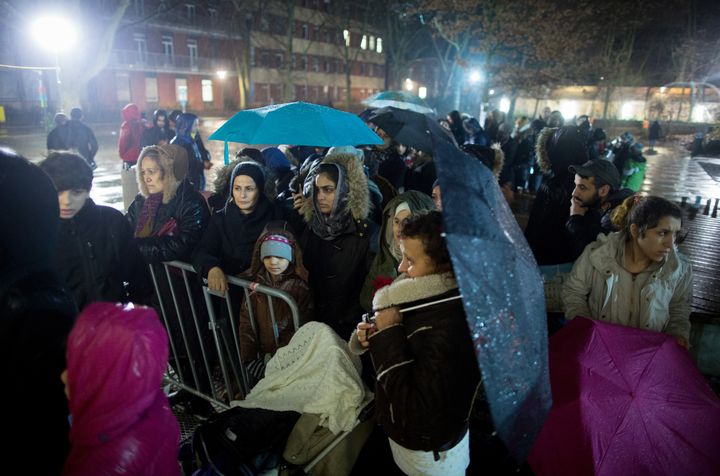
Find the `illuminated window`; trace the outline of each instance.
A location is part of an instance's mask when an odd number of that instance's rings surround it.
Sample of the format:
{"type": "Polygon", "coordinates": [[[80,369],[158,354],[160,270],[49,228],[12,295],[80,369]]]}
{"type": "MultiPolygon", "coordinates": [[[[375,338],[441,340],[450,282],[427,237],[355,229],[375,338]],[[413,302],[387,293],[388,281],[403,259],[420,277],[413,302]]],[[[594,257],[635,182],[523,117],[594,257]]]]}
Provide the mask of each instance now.
{"type": "Polygon", "coordinates": [[[212,80],[206,79],[201,80],[202,94],[202,98],[203,102],[213,102],[213,87],[212,80]]]}
{"type": "Polygon", "coordinates": [[[382,53],[383,51],[383,43],[382,38],[378,37],[376,43],[376,52],[378,53],[382,53]]]}
{"type": "Polygon", "coordinates": [[[361,44],[360,45],[361,49],[366,50],[368,41],[367,39],[367,35],[363,35],[361,40],[361,44]]]}
{"type": "Polygon", "coordinates": [[[345,46],[350,46],[351,40],[350,32],[347,30],[343,30],[343,37],[345,42],[345,46]]]}

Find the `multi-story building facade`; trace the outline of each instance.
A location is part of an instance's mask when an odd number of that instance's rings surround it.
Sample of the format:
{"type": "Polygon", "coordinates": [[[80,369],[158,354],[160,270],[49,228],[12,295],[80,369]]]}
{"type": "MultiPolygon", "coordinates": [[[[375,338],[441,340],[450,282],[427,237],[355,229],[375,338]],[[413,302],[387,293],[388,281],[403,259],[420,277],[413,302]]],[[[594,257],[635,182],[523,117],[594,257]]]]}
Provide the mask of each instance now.
{"type": "MultiPolygon", "coordinates": [[[[221,1],[212,2],[132,0],[120,24],[106,65],[89,83],[81,95],[86,114],[92,117],[117,117],[118,110],[131,101],[147,112],[156,108],[180,109],[185,101],[187,110],[204,114],[213,114],[286,101],[299,100],[341,106],[345,106],[348,83],[345,72],[349,69],[351,103],[357,103],[364,98],[385,88],[385,58],[382,39],[362,17],[362,6],[353,6],[346,15],[338,15],[328,0],[268,0],[263,2],[221,1]]],[[[57,111],[58,93],[53,70],[42,73],[11,69],[0,72],[0,106],[28,111],[42,106],[39,77],[46,92],[49,109],[57,111]]],[[[4,52],[3,62],[19,65],[39,64],[31,49],[10,32],[0,36],[4,52]]],[[[107,22],[117,7],[117,1],[105,0],[86,4],[98,22],[107,22]]]]}

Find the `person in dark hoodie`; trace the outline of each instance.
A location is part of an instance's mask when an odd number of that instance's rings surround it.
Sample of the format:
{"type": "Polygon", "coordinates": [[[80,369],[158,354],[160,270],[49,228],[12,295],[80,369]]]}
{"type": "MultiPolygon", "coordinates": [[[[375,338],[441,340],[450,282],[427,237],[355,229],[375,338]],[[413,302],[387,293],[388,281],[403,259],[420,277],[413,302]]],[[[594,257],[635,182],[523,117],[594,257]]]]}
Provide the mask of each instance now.
{"type": "Polygon", "coordinates": [[[542,183],[538,191],[529,216],[525,234],[529,245],[539,265],[556,265],[572,263],[574,257],[573,248],[565,228],[569,215],[569,205],[574,187],[574,174],[569,171],[569,166],[582,164],[588,161],[587,136],[578,126],[565,126],[560,128],[544,128],[539,137],[536,145],[538,165],[544,172],[542,183]]]}
{"type": "Polygon", "coordinates": [[[83,158],[71,153],[53,152],[40,164],[40,168],[51,178],[57,190],[61,220],[59,237],[53,259],[57,272],[65,286],[72,292],[78,309],[82,309],[91,301],[127,302],[131,291],[134,302],[145,301],[142,290],[149,284],[145,268],[133,242],[133,232],[122,213],[110,207],[96,205],[89,196],[93,178],[92,171],[83,158]]]}
{"type": "Polygon", "coordinates": [[[201,191],[205,189],[205,181],[204,170],[210,168],[210,160],[208,155],[204,152],[204,146],[201,148],[196,139],[198,124],[198,119],[196,115],[188,113],[183,113],[176,119],[176,135],[169,143],[185,148],[188,158],[188,180],[196,190],[201,191]]]}
{"type": "Polygon", "coordinates": [[[77,150],[78,154],[84,158],[93,170],[97,167],[94,158],[98,151],[99,147],[94,133],[91,128],[82,122],[83,114],[81,108],[76,107],[71,109],[70,116],[71,118],[67,125],[69,133],[69,148],[77,150]]]}
{"type": "Polygon", "coordinates": [[[142,147],[167,144],[172,138],[168,124],[167,112],[162,109],[156,109],[153,114],[153,127],[144,129],[141,143],[142,147]]]}
{"type": "Polygon", "coordinates": [[[65,291],[51,267],[60,221],[57,194],[49,177],[37,167],[8,149],[0,149],[0,199],[5,206],[0,214],[0,368],[3,376],[3,428],[8,433],[3,443],[3,474],[60,474],[69,449],[68,434],[68,409],[61,382],[58,377],[65,367],[65,342],[77,313],[71,295],[65,291]]]}
{"type": "Polygon", "coordinates": [[[370,248],[369,237],[373,234],[371,223],[367,220],[370,209],[369,187],[362,163],[353,154],[328,154],[306,179],[300,211],[307,225],[301,240],[304,257],[304,263],[310,274],[310,282],[315,298],[316,320],[326,323],[343,338],[347,338],[355,327],[356,319],[363,313],[358,299],[370,262],[370,248]]]}
{"type": "Polygon", "coordinates": [[[267,224],[273,221],[285,220],[290,212],[284,208],[271,202],[265,194],[265,178],[261,166],[255,162],[245,161],[236,165],[231,174],[229,196],[225,206],[212,216],[209,224],[195,250],[192,259],[193,266],[200,275],[208,278],[208,288],[225,293],[228,289],[226,275],[237,275],[250,267],[255,243],[267,224]]]}
{"type": "Polygon", "coordinates": [[[54,122],[55,126],[48,135],[46,142],[47,150],[66,150],[70,148],[69,134],[69,130],[67,126],[68,118],[64,113],[57,113],[54,117],[54,122]]]}

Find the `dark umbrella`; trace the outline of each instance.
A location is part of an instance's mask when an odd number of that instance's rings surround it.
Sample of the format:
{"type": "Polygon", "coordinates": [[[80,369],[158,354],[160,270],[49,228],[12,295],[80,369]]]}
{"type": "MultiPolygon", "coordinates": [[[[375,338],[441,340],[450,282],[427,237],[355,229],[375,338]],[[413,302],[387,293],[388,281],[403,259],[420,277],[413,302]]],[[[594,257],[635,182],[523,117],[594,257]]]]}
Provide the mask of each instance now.
{"type": "Polygon", "coordinates": [[[493,420],[499,435],[518,462],[524,460],[540,430],[551,403],[547,348],[547,329],[543,285],[534,257],[490,170],[477,160],[470,157],[446,140],[434,138],[432,155],[436,164],[442,197],[447,242],[461,294],[493,420]]]}
{"type": "Polygon", "coordinates": [[[430,154],[433,152],[433,140],[444,141],[452,145],[456,144],[452,134],[437,123],[435,119],[424,114],[391,106],[378,109],[370,116],[369,121],[379,127],[394,140],[399,143],[430,154]]]}

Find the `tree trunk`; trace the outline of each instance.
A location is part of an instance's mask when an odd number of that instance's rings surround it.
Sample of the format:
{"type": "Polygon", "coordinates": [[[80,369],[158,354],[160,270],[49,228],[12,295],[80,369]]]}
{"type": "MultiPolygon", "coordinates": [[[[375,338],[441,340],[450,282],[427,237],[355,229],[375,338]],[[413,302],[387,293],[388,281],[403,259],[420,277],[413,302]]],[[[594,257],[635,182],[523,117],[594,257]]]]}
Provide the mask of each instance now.
{"type": "Polygon", "coordinates": [[[351,88],[352,80],[351,82],[352,64],[350,63],[346,63],[345,78],[346,93],[345,100],[345,110],[348,111],[350,110],[350,105],[352,101],[352,93],[351,88]]]}
{"type": "Polygon", "coordinates": [[[679,121],[682,111],[684,101],[685,93],[685,87],[683,87],[682,90],[680,99],[677,113],[676,117],[676,121],[679,121]]]}
{"type": "Polygon", "coordinates": [[[538,97],[536,97],[536,99],[533,113],[532,117],[535,118],[537,117],[537,114],[539,106],[540,98],[538,97]]]}
{"type": "Polygon", "coordinates": [[[604,122],[607,121],[608,117],[608,112],[610,100],[612,93],[613,88],[609,80],[606,86],[606,88],[604,101],[603,108],[603,115],[602,117],[604,122]]]}
{"type": "Polygon", "coordinates": [[[690,95],[689,99],[690,99],[688,115],[688,122],[693,122],[693,114],[695,106],[696,98],[696,86],[694,82],[690,82],[690,95]]]}

